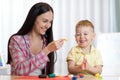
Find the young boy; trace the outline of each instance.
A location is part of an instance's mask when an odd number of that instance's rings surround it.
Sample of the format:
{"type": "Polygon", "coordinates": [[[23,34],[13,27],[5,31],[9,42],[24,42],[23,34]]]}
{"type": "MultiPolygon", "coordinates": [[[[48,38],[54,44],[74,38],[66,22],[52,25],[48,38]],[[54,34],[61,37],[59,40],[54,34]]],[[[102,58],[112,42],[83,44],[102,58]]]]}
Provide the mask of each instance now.
{"type": "Polygon", "coordinates": [[[93,47],[92,43],[95,37],[94,27],[92,23],[90,21],[86,20],[81,20],[83,21],[79,21],[76,26],[76,33],[75,35],[76,41],[78,45],[77,45],[72,48],[71,49],[68,54],[67,58],[68,68],[69,73],[74,75],[78,75],[82,73],[83,74],[88,74],[95,75],[97,73],[101,74],[102,70],[103,62],[102,63],[102,58],[98,50],[94,48],[94,45],[93,47]]]}

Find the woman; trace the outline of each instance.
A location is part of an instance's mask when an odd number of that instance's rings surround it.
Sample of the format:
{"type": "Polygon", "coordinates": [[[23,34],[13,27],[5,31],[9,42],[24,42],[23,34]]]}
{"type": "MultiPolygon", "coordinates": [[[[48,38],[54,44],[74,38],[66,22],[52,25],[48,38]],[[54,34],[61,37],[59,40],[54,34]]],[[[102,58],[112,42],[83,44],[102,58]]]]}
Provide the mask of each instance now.
{"type": "Polygon", "coordinates": [[[54,14],[53,10],[49,4],[40,2],[40,3],[35,4],[30,10],[26,19],[23,25],[19,31],[15,34],[10,37],[8,44],[8,63],[11,64],[11,74],[14,75],[35,75],[48,74],[53,73],[54,69],[54,51],[55,51],[62,47],[64,40],[62,39],[55,41],[53,41],[53,34],[52,30],[53,16],[54,14]]]}

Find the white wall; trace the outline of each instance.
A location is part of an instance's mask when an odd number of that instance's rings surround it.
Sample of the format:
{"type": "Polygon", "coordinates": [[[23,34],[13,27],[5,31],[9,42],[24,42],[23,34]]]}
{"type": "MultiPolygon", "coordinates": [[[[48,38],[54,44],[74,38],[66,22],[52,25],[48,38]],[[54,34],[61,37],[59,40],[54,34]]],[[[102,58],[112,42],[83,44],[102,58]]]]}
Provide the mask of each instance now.
{"type": "Polygon", "coordinates": [[[111,75],[120,74],[120,33],[102,33],[98,35],[97,36],[97,42],[96,46],[101,52],[103,59],[104,64],[103,69],[103,73],[101,74],[106,75],[111,75]]]}

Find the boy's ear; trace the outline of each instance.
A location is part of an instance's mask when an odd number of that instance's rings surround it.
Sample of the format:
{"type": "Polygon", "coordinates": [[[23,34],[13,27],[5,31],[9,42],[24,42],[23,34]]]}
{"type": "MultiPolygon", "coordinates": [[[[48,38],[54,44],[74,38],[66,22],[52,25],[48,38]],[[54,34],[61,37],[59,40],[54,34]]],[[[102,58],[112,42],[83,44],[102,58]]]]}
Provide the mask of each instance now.
{"type": "Polygon", "coordinates": [[[95,39],[96,35],[97,34],[93,33],[93,41],[95,39]]]}
{"type": "Polygon", "coordinates": [[[76,37],[76,34],[73,36],[76,37]]]}

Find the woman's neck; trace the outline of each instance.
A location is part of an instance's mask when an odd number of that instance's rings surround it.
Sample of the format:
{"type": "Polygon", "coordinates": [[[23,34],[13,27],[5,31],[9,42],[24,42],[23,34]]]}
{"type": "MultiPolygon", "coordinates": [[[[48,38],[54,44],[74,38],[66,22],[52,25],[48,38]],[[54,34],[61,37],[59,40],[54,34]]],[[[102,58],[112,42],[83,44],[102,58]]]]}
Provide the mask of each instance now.
{"type": "Polygon", "coordinates": [[[34,33],[36,32],[31,32],[28,34],[31,40],[42,40],[41,35],[39,34],[34,33]]]}
{"type": "Polygon", "coordinates": [[[27,34],[29,35],[30,41],[30,52],[34,54],[34,55],[38,54],[38,52],[42,50],[43,45],[43,41],[41,35],[37,35],[32,33],[27,34]]]}

